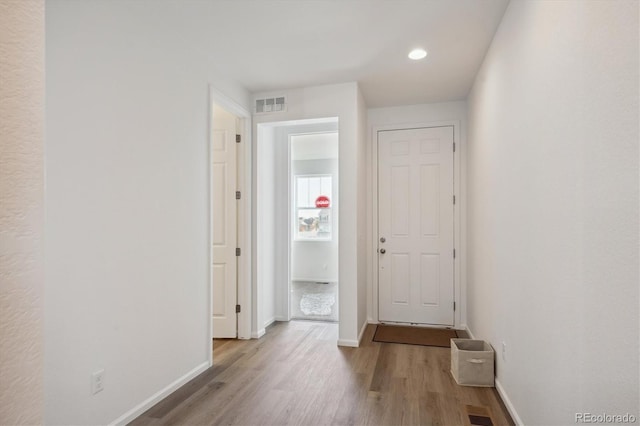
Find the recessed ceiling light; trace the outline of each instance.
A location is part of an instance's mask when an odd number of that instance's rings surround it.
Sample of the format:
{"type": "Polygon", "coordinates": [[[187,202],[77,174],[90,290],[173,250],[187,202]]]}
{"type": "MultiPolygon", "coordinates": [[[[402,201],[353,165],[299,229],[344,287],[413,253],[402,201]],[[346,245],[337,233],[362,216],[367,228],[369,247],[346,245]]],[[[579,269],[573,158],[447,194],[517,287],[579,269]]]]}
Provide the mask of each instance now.
{"type": "Polygon", "coordinates": [[[419,60],[424,58],[427,56],[427,52],[423,49],[419,48],[412,50],[408,55],[409,58],[413,60],[419,60]]]}

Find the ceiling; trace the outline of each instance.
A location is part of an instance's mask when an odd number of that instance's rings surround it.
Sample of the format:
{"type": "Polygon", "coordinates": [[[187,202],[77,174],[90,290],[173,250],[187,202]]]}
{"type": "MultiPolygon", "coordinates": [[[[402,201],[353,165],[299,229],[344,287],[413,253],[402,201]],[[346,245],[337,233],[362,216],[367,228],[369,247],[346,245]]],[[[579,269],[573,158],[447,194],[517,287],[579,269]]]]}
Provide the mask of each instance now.
{"type": "Polygon", "coordinates": [[[369,107],[378,107],[458,100],[465,99],[509,0],[297,0],[242,0],[228,1],[212,1],[208,18],[209,54],[215,55],[217,64],[225,64],[215,71],[239,82],[251,92],[263,92],[289,88],[354,81],[359,83],[369,107]],[[416,62],[407,58],[408,51],[417,46],[425,48],[429,53],[426,59],[416,62]]]}

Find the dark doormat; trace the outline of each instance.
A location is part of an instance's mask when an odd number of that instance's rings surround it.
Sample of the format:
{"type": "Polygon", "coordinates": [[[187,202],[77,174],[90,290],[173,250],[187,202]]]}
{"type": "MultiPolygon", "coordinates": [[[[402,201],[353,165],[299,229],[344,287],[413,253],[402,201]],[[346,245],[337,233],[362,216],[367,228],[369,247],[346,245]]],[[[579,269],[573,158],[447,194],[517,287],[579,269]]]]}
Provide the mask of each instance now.
{"type": "Polygon", "coordinates": [[[376,331],[372,341],[379,342],[407,344],[429,346],[443,347],[450,348],[450,338],[457,338],[458,336],[455,330],[449,329],[439,329],[433,328],[415,327],[388,325],[381,324],[376,326],[376,331]]]}

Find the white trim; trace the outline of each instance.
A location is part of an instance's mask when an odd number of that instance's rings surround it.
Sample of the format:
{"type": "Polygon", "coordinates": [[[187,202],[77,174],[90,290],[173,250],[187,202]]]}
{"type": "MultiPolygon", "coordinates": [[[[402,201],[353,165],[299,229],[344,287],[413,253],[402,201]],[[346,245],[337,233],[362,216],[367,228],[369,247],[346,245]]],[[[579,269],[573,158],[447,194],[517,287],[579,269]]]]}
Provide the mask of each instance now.
{"type": "Polygon", "coordinates": [[[287,291],[286,298],[286,311],[285,316],[287,321],[291,321],[291,308],[292,300],[291,296],[292,290],[292,257],[293,209],[292,178],[292,147],[291,132],[287,136],[287,204],[288,208],[287,227],[287,267],[286,274],[287,280],[286,287],[287,291]]]}
{"type": "Polygon", "coordinates": [[[365,321],[359,332],[357,340],[345,339],[338,339],[337,344],[338,346],[351,347],[359,347],[363,337],[365,331],[369,323],[368,321],[365,321]]]}
{"type": "Polygon", "coordinates": [[[367,322],[369,321],[365,321],[358,335],[358,340],[359,344],[361,344],[363,336],[369,323],[367,322]]]}
{"type": "Polygon", "coordinates": [[[313,283],[330,283],[330,284],[334,283],[338,283],[338,280],[329,280],[322,278],[294,278],[296,279],[291,279],[291,282],[313,283]]]}
{"type": "Polygon", "coordinates": [[[258,339],[265,335],[266,333],[266,331],[264,327],[256,332],[251,333],[251,338],[254,339],[258,339]]]}
{"type": "Polygon", "coordinates": [[[344,339],[338,339],[337,344],[339,346],[349,347],[353,347],[355,348],[359,347],[359,342],[358,340],[344,339]]]}
{"type": "Polygon", "coordinates": [[[243,130],[241,135],[243,139],[239,153],[239,159],[238,182],[239,188],[242,192],[242,197],[238,206],[238,241],[243,250],[238,262],[238,302],[243,308],[238,318],[238,338],[246,339],[251,337],[252,276],[252,220],[251,216],[252,188],[252,126],[250,113],[246,111],[246,115],[242,117],[243,130]]]}
{"type": "Polygon", "coordinates": [[[264,326],[265,331],[266,329],[267,328],[276,321],[276,317],[275,316],[265,321],[264,326]]]}
{"type": "Polygon", "coordinates": [[[209,362],[204,362],[153,395],[144,401],[122,415],[115,420],[109,423],[109,425],[124,425],[129,423],[153,406],[182,386],[209,368],[210,368],[209,362]]]}
{"type": "Polygon", "coordinates": [[[453,126],[454,140],[456,150],[454,157],[454,195],[456,195],[456,205],[454,209],[454,246],[456,250],[456,257],[454,261],[454,301],[456,305],[453,328],[459,328],[462,321],[462,310],[466,305],[462,299],[461,288],[463,284],[461,277],[461,266],[465,250],[462,235],[461,211],[466,207],[462,190],[461,179],[462,175],[461,168],[464,146],[461,136],[462,129],[460,120],[447,120],[430,122],[383,125],[372,127],[370,148],[371,152],[371,203],[369,207],[371,216],[371,241],[370,250],[372,262],[370,271],[371,277],[371,309],[369,313],[369,321],[379,321],[378,296],[379,287],[378,276],[378,258],[377,254],[378,244],[378,152],[378,133],[382,131],[449,126],[453,126]]]}
{"type": "Polygon", "coordinates": [[[496,390],[504,403],[515,424],[519,426],[523,426],[524,424],[515,409],[504,388],[498,379],[496,377],[495,382],[496,390]]]}
{"type": "MultiPolygon", "coordinates": [[[[213,154],[212,147],[213,141],[212,137],[213,129],[213,89],[209,85],[209,93],[207,119],[207,159],[208,163],[206,168],[208,176],[207,196],[208,202],[207,206],[208,228],[208,235],[207,246],[209,265],[208,269],[207,284],[208,310],[207,309],[208,332],[209,339],[207,343],[207,347],[212,348],[213,340],[213,248],[212,250],[213,234],[213,174],[212,166],[213,160],[213,154]]],[[[213,364],[213,349],[207,351],[207,361],[210,368],[213,364]]]]}
{"type": "MultiPolygon", "coordinates": [[[[496,376],[495,381],[495,386],[498,393],[513,420],[515,424],[519,426],[523,426],[524,424],[520,418],[505,390],[498,378],[496,376]]],[[[471,339],[476,340],[476,338],[469,328],[469,327],[465,325],[465,329],[471,339]]]]}
{"type": "MultiPolygon", "coordinates": [[[[283,120],[277,120],[278,116],[274,116],[272,120],[266,121],[262,121],[255,123],[265,127],[274,127],[306,125],[325,124],[338,123],[339,116],[331,116],[316,118],[308,118],[283,120]]],[[[296,134],[311,134],[316,132],[302,132],[296,134]]],[[[320,131],[317,133],[328,133],[325,131],[320,131]]]]}
{"type": "Polygon", "coordinates": [[[371,227],[370,231],[371,239],[371,244],[370,248],[371,252],[371,281],[371,307],[370,314],[373,320],[379,322],[378,295],[378,272],[379,268],[378,249],[378,160],[378,147],[377,135],[380,129],[377,127],[372,127],[371,140],[369,147],[371,154],[371,175],[370,179],[371,187],[371,203],[370,207],[371,221],[371,227]]]}
{"type": "MultiPolygon", "coordinates": [[[[209,160],[207,168],[209,175],[209,186],[208,190],[209,204],[209,258],[210,262],[208,282],[209,312],[208,311],[209,335],[213,339],[212,314],[213,310],[212,299],[212,273],[211,268],[213,255],[211,246],[213,225],[212,220],[211,192],[212,176],[211,166],[212,162],[211,142],[212,114],[214,103],[239,118],[242,126],[241,136],[242,140],[237,159],[238,169],[238,190],[242,191],[242,197],[238,204],[238,230],[237,241],[242,250],[242,255],[238,260],[237,289],[237,303],[243,307],[238,315],[237,334],[238,339],[248,339],[251,335],[251,310],[252,300],[251,287],[252,267],[251,204],[252,196],[251,175],[252,171],[251,162],[252,131],[251,114],[248,110],[209,84],[208,142],[209,160]]],[[[212,351],[209,351],[209,361],[212,366],[212,351]]]]}
{"type": "Polygon", "coordinates": [[[475,336],[473,334],[470,329],[466,325],[465,329],[471,339],[476,340],[475,336]]]}

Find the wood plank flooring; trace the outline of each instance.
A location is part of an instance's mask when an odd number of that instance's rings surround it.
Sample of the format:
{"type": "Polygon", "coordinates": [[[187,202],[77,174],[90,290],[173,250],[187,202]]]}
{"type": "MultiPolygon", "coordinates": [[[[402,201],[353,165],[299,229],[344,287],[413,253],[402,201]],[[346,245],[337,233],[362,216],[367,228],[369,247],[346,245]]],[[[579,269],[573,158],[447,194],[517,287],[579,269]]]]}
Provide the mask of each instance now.
{"type": "Polygon", "coordinates": [[[360,348],[336,347],[338,324],[302,321],[271,325],[264,337],[258,340],[214,340],[214,366],[197,377],[133,421],[131,425],[439,425],[469,425],[466,406],[487,407],[497,425],[514,425],[494,388],[458,387],[450,374],[450,349],[444,348],[372,342],[375,326],[368,325],[360,348]]]}

